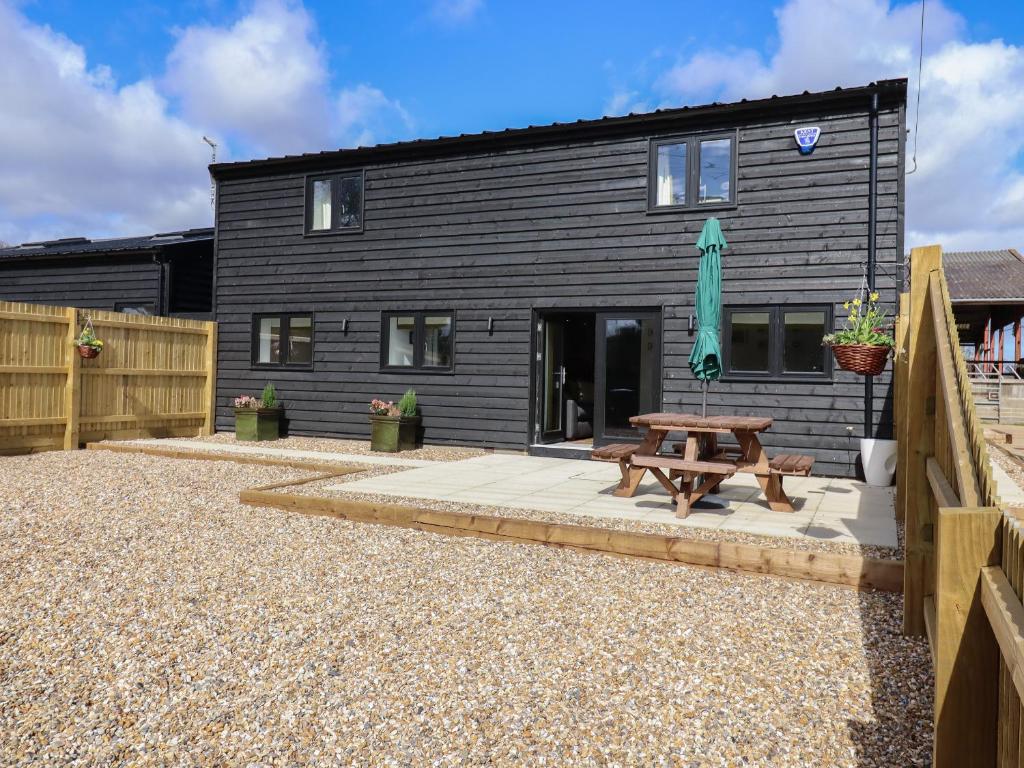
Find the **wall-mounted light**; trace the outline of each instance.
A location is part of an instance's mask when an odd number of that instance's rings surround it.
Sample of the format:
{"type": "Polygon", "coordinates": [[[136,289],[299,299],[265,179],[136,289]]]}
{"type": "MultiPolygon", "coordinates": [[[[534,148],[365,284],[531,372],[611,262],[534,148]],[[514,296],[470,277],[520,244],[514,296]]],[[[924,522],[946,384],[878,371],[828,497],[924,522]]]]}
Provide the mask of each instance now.
{"type": "Polygon", "coordinates": [[[348,324],[348,318],[343,318],[342,321],[342,332],[343,334],[347,334],[348,324]]]}
{"type": "Polygon", "coordinates": [[[493,335],[493,331],[494,321],[493,317],[488,317],[487,328],[489,335],[493,335]]]}
{"type": "Polygon", "coordinates": [[[688,315],[688,334],[691,335],[695,334],[696,326],[695,319],[693,314],[688,315]]]}

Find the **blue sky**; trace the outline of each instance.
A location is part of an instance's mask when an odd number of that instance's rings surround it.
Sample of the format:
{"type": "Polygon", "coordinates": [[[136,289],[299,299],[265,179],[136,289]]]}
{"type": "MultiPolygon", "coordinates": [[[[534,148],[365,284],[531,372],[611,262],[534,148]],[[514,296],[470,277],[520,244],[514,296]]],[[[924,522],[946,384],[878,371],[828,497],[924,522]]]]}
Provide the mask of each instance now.
{"type": "MultiPolygon", "coordinates": [[[[204,133],[218,140],[221,159],[234,159],[583,118],[679,105],[862,84],[878,78],[910,75],[915,88],[920,3],[883,0],[778,0],[774,2],[679,2],[623,3],[462,0],[345,3],[322,0],[196,0],[181,3],[0,0],[0,146],[19,148],[0,154],[0,239],[10,242],[66,235],[116,235],[207,224],[210,218],[204,133]]],[[[1024,1],[928,0],[918,173],[908,177],[908,244],[939,241],[948,247],[1024,246],[1024,88],[1024,1]]]]}
{"type": "MultiPolygon", "coordinates": [[[[447,19],[428,2],[346,2],[311,0],[305,3],[326,49],[333,88],[367,81],[402,103],[413,117],[413,134],[420,136],[496,129],[533,123],[601,116],[615,90],[627,87],[643,88],[661,65],[701,49],[753,48],[770,52],[778,44],[773,4],[763,0],[740,2],[694,2],[666,1],[624,5],[619,2],[558,2],[525,0],[472,4],[467,16],[447,19]]],[[[199,23],[230,25],[252,4],[220,0],[174,3],[109,0],[103,3],[60,0],[25,4],[23,11],[31,19],[64,32],[86,48],[91,59],[109,65],[121,82],[161,76],[177,30],[199,23]]],[[[1000,36],[1008,43],[1024,44],[1024,3],[1019,0],[973,1],[945,2],[966,20],[965,40],[984,40],[1000,36]]],[[[397,133],[408,133],[406,126],[395,126],[397,133]]]]}

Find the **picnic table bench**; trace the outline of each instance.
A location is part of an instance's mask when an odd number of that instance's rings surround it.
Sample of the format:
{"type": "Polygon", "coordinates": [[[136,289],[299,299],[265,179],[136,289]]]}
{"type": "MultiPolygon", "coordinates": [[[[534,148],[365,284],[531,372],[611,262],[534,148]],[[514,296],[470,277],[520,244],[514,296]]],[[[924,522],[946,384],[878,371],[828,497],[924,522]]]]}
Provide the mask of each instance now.
{"type": "Polygon", "coordinates": [[[771,509],[775,511],[792,512],[794,508],[782,485],[782,478],[787,475],[808,476],[813,466],[814,457],[782,453],[770,461],[757,435],[772,425],[771,418],[714,416],[704,417],[686,414],[655,413],[631,417],[630,422],[637,427],[646,427],[646,434],[640,444],[620,443],[599,447],[592,452],[592,459],[618,462],[621,474],[620,484],[613,493],[627,498],[634,495],[645,473],[649,470],[677,503],[676,516],[685,518],[692,504],[718,487],[723,480],[739,472],[754,474],[771,509]],[[670,432],[686,432],[686,441],[675,446],[675,455],[658,453],[662,444],[670,432]],[[721,434],[733,434],[739,446],[718,448],[717,437],[721,434]],[[678,489],[672,481],[677,479],[680,483],[678,489]]]}

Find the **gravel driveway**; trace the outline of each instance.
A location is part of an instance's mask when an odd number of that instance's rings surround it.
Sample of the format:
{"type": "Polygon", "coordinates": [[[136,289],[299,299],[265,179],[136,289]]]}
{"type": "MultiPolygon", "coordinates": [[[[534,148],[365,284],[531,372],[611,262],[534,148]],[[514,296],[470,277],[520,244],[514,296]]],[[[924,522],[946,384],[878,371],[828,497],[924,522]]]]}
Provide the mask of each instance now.
{"type": "Polygon", "coordinates": [[[54,765],[349,765],[628,765],[903,766],[928,764],[932,679],[925,644],[899,634],[901,597],[564,551],[539,546],[499,544],[244,507],[236,501],[241,488],[302,476],[300,471],[98,452],[75,452],[0,460],[0,763],[54,765]]]}

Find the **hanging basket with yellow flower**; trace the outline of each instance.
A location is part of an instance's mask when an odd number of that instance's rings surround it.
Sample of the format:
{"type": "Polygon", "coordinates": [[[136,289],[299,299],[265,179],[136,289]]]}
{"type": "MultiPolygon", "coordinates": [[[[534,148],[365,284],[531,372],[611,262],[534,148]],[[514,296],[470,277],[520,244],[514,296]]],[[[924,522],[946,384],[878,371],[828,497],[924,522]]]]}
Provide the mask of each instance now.
{"type": "Polygon", "coordinates": [[[845,327],[824,337],[823,343],[831,348],[836,361],[842,369],[865,375],[877,375],[882,372],[895,343],[885,312],[878,306],[879,292],[871,292],[865,301],[858,297],[844,303],[843,307],[848,311],[845,327]]]}

